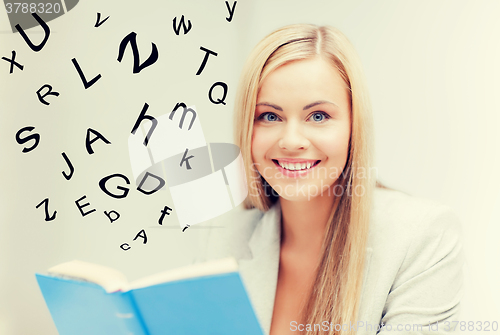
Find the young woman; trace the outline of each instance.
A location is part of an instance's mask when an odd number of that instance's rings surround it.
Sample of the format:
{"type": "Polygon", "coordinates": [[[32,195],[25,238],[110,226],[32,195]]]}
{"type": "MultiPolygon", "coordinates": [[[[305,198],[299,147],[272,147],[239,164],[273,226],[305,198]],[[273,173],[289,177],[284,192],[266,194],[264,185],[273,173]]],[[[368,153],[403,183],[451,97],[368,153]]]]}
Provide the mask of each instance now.
{"type": "Polygon", "coordinates": [[[266,37],[256,46],[243,71],[236,106],[236,139],[245,160],[249,194],[245,206],[247,210],[237,214],[225,231],[229,236],[224,240],[220,229],[211,232],[205,256],[211,258],[230,254],[238,259],[242,276],[264,331],[273,335],[296,333],[313,334],[373,334],[392,330],[401,333],[450,330],[457,315],[462,285],[461,276],[462,260],[458,225],[454,216],[444,207],[394,191],[375,186],[375,170],[372,166],[372,120],[369,100],[358,57],[348,40],[336,29],[311,25],[293,25],[282,28],[266,37]]]}

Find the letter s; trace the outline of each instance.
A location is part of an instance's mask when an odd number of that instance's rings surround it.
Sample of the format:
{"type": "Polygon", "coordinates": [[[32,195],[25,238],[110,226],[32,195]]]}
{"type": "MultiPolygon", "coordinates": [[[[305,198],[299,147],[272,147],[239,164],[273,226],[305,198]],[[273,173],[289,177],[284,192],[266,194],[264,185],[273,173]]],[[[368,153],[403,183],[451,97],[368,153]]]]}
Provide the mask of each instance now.
{"type": "Polygon", "coordinates": [[[290,324],[290,330],[293,331],[297,331],[297,321],[291,321],[290,324]],[[292,329],[292,327],[295,327],[295,329],[292,329]]]}
{"type": "Polygon", "coordinates": [[[31,140],[34,140],[35,142],[31,147],[27,147],[23,148],[22,153],[27,153],[33,150],[38,146],[40,139],[40,135],[37,133],[32,134],[22,138],[20,137],[21,133],[25,132],[26,131],[30,131],[30,132],[35,129],[35,127],[29,126],[22,128],[16,133],[16,140],[18,144],[23,144],[31,140]]]}

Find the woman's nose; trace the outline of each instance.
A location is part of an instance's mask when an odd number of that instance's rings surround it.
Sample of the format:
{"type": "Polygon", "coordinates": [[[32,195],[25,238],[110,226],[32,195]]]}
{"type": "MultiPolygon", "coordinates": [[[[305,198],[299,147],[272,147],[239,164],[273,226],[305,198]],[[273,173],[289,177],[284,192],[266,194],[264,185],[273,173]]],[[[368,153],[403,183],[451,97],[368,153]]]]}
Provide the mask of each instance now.
{"type": "Polygon", "coordinates": [[[294,122],[291,122],[286,124],[284,128],[278,143],[279,147],[282,149],[291,151],[308,149],[310,143],[307,137],[304,133],[304,129],[302,129],[301,125],[294,122]]]}

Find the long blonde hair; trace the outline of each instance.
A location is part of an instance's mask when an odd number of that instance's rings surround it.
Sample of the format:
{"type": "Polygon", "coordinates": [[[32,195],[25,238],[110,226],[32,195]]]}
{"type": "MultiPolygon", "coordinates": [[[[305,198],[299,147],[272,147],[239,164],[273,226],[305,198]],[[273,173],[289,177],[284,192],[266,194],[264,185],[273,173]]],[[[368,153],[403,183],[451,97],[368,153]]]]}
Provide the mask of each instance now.
{"type": "Polygon", "coordinates": [[[353,334],[348,330],[339,330],[339,325],[356,323],[357,314],[362,286],[365,255],[372,195],[375,179],[370,175],[372,159],[372,123],[371,108],[359,59],[353,47],[344,35],[336,29],[328,26],[321,27],[307,24],[298,24],[284,27],[265,37],[253,50],[243,70],[236,102],[236,143],[241,149],[246,168],[246,175],[249,188],[249,195],[245,203],[246,208],[256,207],[263,211],[268,210],[276,200],[276,196],[269,195],[269,186],[254,167],[251,151],[254,117],[258,92],[263,82],[272,71],[290,62],[321,56],[331,61],[332,65],[339,71],[349,91],[351,99],[351,133],[348,159],[344,170],[336,184],[342,185],[344,191],[338,197],[332,210],[324,239],[322,255],[320,259],[310,296],[303,310],[303,323],[316,324],[328,321],[334,326],[328,331],[311,331],[306,334],[353,334]]]}

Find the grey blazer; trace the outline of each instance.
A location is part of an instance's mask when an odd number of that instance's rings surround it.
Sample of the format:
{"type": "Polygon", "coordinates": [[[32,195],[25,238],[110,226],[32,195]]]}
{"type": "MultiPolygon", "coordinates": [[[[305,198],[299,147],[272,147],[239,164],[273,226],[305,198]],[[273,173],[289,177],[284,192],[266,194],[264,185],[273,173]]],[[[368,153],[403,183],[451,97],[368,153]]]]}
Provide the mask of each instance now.
{"type": "MultiPolygon", "coordinates": [[[[363,286],[358,317],[350,326],[361,334],[394,333],[430,333],[434,334],[445,333],[456,325],[451,322],[457,320],[463,282],[463,258],[461,245],[460,224],[448,208],[423,199],[415,198],[393,190],[375,189],[366,257],[363,286]]],[[[212,227],[203,234],[202,249],[199,261],[230,256],[235,257],[239,264],[240,272],[259,320],[267,335],[270,330],[279,265],[281,212],[278,204],[265,213],[255,210],[243,210],[227,215],[222,219],[212,222],[212,227]]]]}

